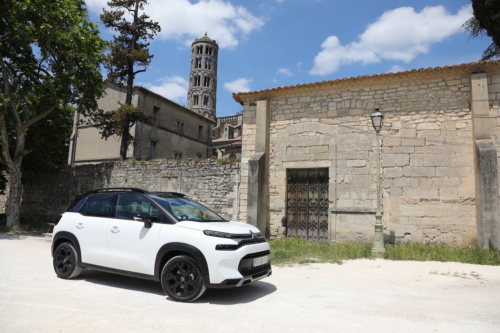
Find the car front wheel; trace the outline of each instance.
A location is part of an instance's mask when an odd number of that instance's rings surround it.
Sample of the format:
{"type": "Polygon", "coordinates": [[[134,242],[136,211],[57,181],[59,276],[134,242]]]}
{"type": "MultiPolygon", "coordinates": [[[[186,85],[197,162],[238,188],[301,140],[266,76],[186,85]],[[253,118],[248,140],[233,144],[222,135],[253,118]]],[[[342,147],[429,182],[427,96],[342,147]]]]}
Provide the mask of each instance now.
{"type": "Polygon", "coordinates": [[[78,255],[75,249],[72,244],[68,242],[64,242],[57,247],[53,259],[53,263],[54,269],[58,277],[65,279],[75,278],[81,273],[82,269],[78,264],[78,255]]]}
{"type": "Polygon", "coordinates": [[[203,278],[197,262],[192,257],[185,255],[179,255],[169,260],[162,269],[161,278],[162,287],[169,297],[177,301],[184,302],[190,302],[195,300],[201,296],[205,292],[206,288],[204,284],[203,278]]]}

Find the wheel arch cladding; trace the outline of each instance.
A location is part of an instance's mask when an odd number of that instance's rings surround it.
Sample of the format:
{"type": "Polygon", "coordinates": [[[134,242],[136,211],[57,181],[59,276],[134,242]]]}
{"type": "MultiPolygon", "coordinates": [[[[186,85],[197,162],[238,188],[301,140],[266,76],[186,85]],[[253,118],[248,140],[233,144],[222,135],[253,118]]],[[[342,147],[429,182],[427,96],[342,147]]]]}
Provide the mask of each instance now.
{"type": "Polygon", "coordinates": [[[56,234],[53,239],[51,253],[52,251],[52,256],[54,256],[54,252],[61,243],[68,242],[72,243],[77,253],[78,257],[78,263],[81,263],[81,252],[79,243],[75,235],[71,233],[63,231],[61,231],[56,234]]]}
{"type": "Polygon", "coordinates": [[[190,245],[182,243],[170,243],[162,246],[158,252],[156,259],[155,266],[155,277],[160,281],[161,270],[168,260],[178,255],[188,255],[193,257],[199,265],[202,272],[203,277],[205,285],[210,284],[208,265],[206,260],[202,252],[198,249],[190,245]]]}

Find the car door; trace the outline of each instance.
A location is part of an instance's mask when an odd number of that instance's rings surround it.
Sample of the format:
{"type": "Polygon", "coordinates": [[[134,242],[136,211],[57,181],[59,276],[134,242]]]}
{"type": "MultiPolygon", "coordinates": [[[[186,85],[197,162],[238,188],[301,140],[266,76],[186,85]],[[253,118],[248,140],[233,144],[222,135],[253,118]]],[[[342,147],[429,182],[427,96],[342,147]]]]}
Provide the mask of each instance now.
{"type": "Polygon", "coordinates": [[[82,262],[100,266],[106,266],[106,259],[108,228],[112,211],[113,201],[117,196],[106,194],[94,195],[89,198],[82,214],[78,214],[74,221],[74,233],[79,242],[81,251],[82,262]]]}
{"type": "Polygon", "coordinates": [[[162,224],[157,221],[162,219],[160,211],[145,198],[139,195],[129,194],[118,195],[115,216],[111,221],[108,232],[106,259],[107,266],[111,268],[132,272],[150,275],[154,275],[154,268],[156,257],[158,237],[162,224]],[[134,221],[134,215],[138,213],[148,213],[154,218],[150,228],[147,228],[145,222],[134,221]]]}

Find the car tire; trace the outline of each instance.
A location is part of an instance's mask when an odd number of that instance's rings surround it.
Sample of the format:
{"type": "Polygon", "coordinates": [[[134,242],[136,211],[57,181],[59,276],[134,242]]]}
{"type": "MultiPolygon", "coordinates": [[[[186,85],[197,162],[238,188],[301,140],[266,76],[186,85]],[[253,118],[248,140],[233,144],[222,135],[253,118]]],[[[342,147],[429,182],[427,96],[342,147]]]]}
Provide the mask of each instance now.
{"type": "Polygon", "coordinates": [[[192,257],[185,255],[180,255],[170,259],[164,266],[161,273],[161,282],[163,289],[167,295],[176,301],[183,302],[191,302],[202,296],[206,289],[201,271],[197,262],[192,257]]]}
{"type": "Polygon", "coordinates": [[[56,273],[59,278],[68,279],[75,278],[81,273],[82,269],[78,264],[78,254],[72,244],[68,242],[64,242],[59,245],[56,249],[54,253],[53,260],[53,266],[56,273]]]}

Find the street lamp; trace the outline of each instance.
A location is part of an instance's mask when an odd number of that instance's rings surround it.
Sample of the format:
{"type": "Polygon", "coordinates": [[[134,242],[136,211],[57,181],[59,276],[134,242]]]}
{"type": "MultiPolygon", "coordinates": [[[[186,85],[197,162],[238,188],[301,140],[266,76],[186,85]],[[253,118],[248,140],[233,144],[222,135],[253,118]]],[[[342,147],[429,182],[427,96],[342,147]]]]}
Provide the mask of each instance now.
{"type": "Polygon", "coordinates": [[[386,251],[384,246],[383,229],[380,196],[380,189],[381,185],[380,174],[380,131],[383,126],[383,121],[384,117],[382,113],[379,109],[375,109],[375,111],[371,115],[372,125],[376,132],[377,144],[377,210],[375,215],[376,219],[375,226],[375,233],[372,251],[372,257],[377,258],[383,258],[386,251]]]}

